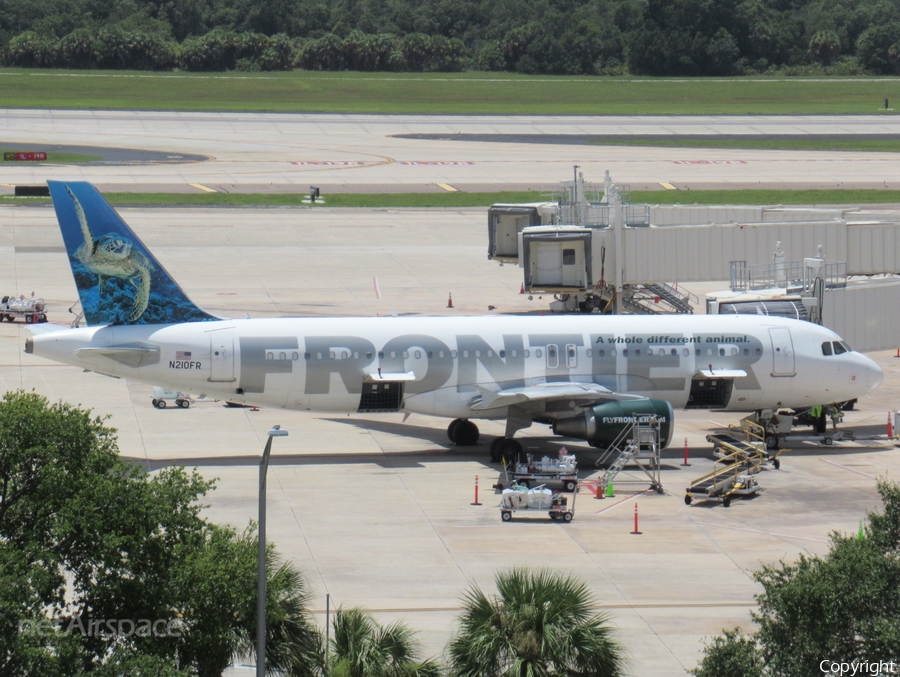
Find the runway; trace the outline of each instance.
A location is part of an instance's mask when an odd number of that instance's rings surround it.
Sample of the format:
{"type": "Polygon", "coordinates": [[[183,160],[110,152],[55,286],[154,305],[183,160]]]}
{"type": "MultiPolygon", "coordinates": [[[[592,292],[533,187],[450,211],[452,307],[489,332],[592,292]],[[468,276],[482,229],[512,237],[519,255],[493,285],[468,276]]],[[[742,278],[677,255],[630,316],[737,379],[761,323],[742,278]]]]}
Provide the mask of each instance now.
{"type": "Polygon", "coordinates": [[[416,134],[678,135],[900,134],[900,116],[645,116],[506,116],[372,115],[23,110],[0,110],[0,142],[27,144],[52,151],[54,144],[142,149],[172,155],[193,154],[210,157],[208,161],[171,164],[164,161],[90,165],[0,163],[0,184],[40,183],[47,179],[90,180],[106,191],[201,191],[196,185],[227,192],[305,192],[311,184],[332,192],[383,192],[439,190],[541,190],[570,178],[577,164],[589,182],[601,183],[607,168],[615,181],[635,189],[659,189],[664,182],[679,189],[759,187],[810,188],[857,187],[900,188],[900,158],[893,153],[860,152],[679,149],[420,139],[397,136],[416,134]]]}

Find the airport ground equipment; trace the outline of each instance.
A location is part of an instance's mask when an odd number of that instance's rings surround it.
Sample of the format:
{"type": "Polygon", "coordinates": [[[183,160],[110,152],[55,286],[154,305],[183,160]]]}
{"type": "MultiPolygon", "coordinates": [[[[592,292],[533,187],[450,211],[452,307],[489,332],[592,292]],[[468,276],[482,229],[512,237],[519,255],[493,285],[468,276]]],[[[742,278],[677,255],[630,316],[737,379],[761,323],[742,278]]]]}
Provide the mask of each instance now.
{"type": "Polygon", "coordinates": [[[619,473],[630,463],[637,465],[650,479],[652,489],[658,493],[663,494],[660,470],[660,427],[662,423],[656,415],[632,417],[630,424],[624,427],[616,439],[597,460],[596,466],[607,466],[598,483],[596,495],[600,497],[605,496],[608,487],[619,473]]]}
{"type": "Polygon", "coordinates": [[[741,422],[741,426],[752,425],[765,432],[760,433],[765,442],[766,447],[771,450],[781,446],[788,437],[796,441],[805,441],[818,442],[830,446],[836,441],[849,440],[854,438],[852,431],[840,431],[828,430],[819,434],[805,435],[798,435],[793,432],[794,422],[797,411],[786,409],[766,409],[749,414],[741,422]]]}
{"type": "Polygon", "coordinates": [[[739,428],[729,426],[728,430],[709,434],[706,438],[713,446],[713,454],[717,459],[726,460],[730,463],[739,462],[750,462],[756,458],[762,463],[769,463],[776,469],[780,468],[779,456],[781,451],[770,452],[764,440],[764,431],[762,427],[752,421],[743,419],[739,428]]]}
{"type": "Polygon", "coordinates": [[[153,397],[151,401],[152,405],[159,409],[165,409],[167,406],[167,401],[172,402],[178,407],[188,409],[193,401],[189,394],[167,389],[160,387],[154,387],[153,392],[153,397]]]}
{"type": "Polygon", "coordinates": [[[704,496],[709,499],[721,500],[725,508],[730,505],[732,497],[750,495],[761,492],[763,488],[753,476],[769,465],[776,469],[780,468],[779,457],[783,450],[770,452],[761,439],[759,425],[744,419],[740,429],[731,428],[727,431],[714,433],[707,436],[707,440],[713,444],[716,459],[713,471],[696,479],[687,487],[684,500],[686,505],[690,505],[695,496],[704,496]]]}
{"type": "Polygon", "coordinates": [[[729,507],[733,497],[754,495],[765,490],[751,472],[740,473],[737,464],[727,467],[721,467],[693,482],[686,492],[685,499],[685,505],[691,505],[694,495],[702,495],[709,499],[716,499],[721,500],[724,507],[729,507]]]}
{"type": "Polygon", "coordinates": [[[574,516],[574,510],[576,491],[571,492],[571,506],[569,502],[569,496],[561,492],[554,492],[542,485],[530,489],[525,485],[514,482],[510,488],[504,489],[501,495],[500,509],[502,521],[509,522],[512,518],[513,513],[521,511],[536,512],[546,512],[551,520],[561,520],[566,523],[571,522],[574,516]]]}
{"type": "Polygon", "coordinates": [[[45,310],[45,304],[43,298],[35,298],[32,292],[32,297],[28,299],[21,295],[18,298],[11,295],[4,295],[0,301],[0,321],[5,318],[7,321],[12,322],[19,318],[23,319],[25,323],[44,323],[48,322],[45,310]]]}
{"type": "Polygon", "coordinates": [[[525,461],[511,465],[513,482],[526,487],[551,484],[560,485],[565,492],[570,493],[575,491],[578,485],[576,456],[561,451],[558,459],[552,459],[546,456],[539,460],[533,459],[532,455],[528,454],[525,461]]]}

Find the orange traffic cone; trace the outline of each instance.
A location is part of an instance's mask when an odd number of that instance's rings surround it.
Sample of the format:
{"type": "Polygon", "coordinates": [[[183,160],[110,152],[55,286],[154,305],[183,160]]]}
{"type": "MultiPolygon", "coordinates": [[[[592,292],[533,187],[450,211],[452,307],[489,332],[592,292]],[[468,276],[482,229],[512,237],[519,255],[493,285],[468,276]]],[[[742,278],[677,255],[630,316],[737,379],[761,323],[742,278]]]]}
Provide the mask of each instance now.
{"type": "Polygon", "coordinates": [[[448,295],[448,301],[447,308],[453,308],[452,293],[448,295]]]}
{"type": "MultiPolygon", "coordinates": [[[[522,283],[519,294],[523,294],[524,296],[525,292],[524,283],[522,283]]],[[[900,352],[899,350],[898,352],[900,352]]]]}

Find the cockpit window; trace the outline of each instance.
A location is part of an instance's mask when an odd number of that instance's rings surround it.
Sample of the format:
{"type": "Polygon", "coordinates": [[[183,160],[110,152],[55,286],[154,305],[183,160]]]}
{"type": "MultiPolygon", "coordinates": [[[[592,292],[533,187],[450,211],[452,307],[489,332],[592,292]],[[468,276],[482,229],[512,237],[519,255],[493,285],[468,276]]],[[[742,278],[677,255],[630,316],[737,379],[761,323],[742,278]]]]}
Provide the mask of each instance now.
{"type": "Polygon", "coordinates": [[[839,341],[834,341],[833,344],[835,354],[838,355],[842,354],[848,351],[843,342],[839,341]]]}
{"type": "Polygon", "coordinates": [[[840,341],[840,344],[845,348],[847,352],[851,352],[854,350],[844,341],[840,341]]]}
{"type": "Polygon", "coordinates": [[[833,354],[831,342],[822,342],[822,351],[823,355],[827,356],[831,356],[833,354]]]}

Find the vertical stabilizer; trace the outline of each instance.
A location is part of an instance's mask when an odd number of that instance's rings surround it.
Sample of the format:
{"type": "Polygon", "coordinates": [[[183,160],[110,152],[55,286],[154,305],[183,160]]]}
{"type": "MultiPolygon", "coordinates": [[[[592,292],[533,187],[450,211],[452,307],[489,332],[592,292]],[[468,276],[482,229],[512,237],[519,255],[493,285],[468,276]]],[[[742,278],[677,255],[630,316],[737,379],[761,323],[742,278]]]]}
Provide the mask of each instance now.
{"type": "Polygon", "coordinates": [[[219,319],[198,308],[97,190],[90,183],[48,181],[49,187],[86,321],[89,326],[113,324],[167,324],[213,320],[219,319]]]}

